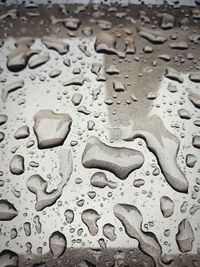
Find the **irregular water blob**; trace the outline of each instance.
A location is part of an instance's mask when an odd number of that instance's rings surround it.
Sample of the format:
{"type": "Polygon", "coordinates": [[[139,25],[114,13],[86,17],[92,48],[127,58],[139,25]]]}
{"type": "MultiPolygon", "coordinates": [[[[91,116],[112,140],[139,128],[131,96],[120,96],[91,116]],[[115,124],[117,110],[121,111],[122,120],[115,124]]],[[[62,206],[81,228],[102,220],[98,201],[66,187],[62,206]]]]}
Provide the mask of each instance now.
{"type": "Polygon", "coordinates": [[[98,32],[96,39],[95,44],[94,48],[95,47],[96,52],[100,53],[111,54],[115,54],[119,56],[120,58],[124,58],[125,56],[125,52],[121,52],[116,49],[116,46],[117,42],[115,37],[109,33],[101,32],[99,34],[98,32]]]}
{"type": "Polygon", "coordinates": [[[189,78],[191,81],[198,83],[200,83],[200,71],[198,71],[190,73],[189,78]]]}
{"type": "Polygon", "coordinates": [[[69,67],[71,66],[71,60],[69,58],[65,58],[63,61],[64,64],[69,67]]]}
{"type": "Polygon", "coordinates": [[[52,24],[54,25],[58,23],[62,23],[67,29],[72,30],[77,30],[81,24],[81,21],[77,18],[73,18],[71,17],[62,19],[58,19],[53,16],[52,15],[51,20],[52,24]]]}
{"type": "Polygon", "coordinates": [[[95,74],[97,76],[96,79],[97,81],[101,81],[101,80],[103,76],[102,72],[101,74],[102,64],[100,63],[94,62],[96,63],[92,63],[91,72],[95,74]]]}
{"type": "Polygon", "coordinates": [[[92,90],[92,92],[93,100],[97,100],[99,95],[100,95],[101,91],[101,86],[99,86],[99,87],[92,90]]]}
{"type": "Polygon", "coordinates": [[[77,109],[78,112],[84,114],[84,115],[88,115],[92,112],[89,110],[88,110],[86,106],[79,106],[77,109]]]}
{"type": "Polygon", "coordinates": [[[16,238],[18,234],[18,232],[16,228],[12,228],[10,234],[10,236],[11,240],[16,238]]]}
{"type": "Polygon", "coordinates": [[[192,168],[194,167],[197,161],[197,157],[193,154],[187,154],[186,157],[186,163],[187,167],[192,168]]]}
{"type": "Polygon", "coordinates": [[[29,60],[34,54],[38,54],[40,51],[41,50],[32,49],[30,48],[34,41],[34,39],[30,37],[23,37],[19,39],[15,42],[15,44],[16,48],[7,56],[7,66],[9,70],[14,72],[23,70],[27,65],[29,60]]]}
{"type": "Polygon", "coordinates": [[[84,36],[89,37],[92,35],[93,31],[93,30],[90,26],[86,26],[82,28],[82,32],[84,36]]]}
{"type": "Polygon", "coordinates": [[[94,191],[88,191],[87,194],[91,199],[94,199],[96,196],[96,192],[94,191]]]}
{"type": "Polygon", "coordinates": [[[88,81],[88,79],[82,76],[78,76],[80,77],[75,77],[67,81],[65,81],[61,84],[64,86],[74,85],[81,86],[83,85],[85,81],[88,81]]]}
{"type": "Polygon", "coordinates": [[[4,140],[5,136],[6,135],[2,132],[0,132],[0,142],[2,142],[4,140]]]}
{"type": "Polygon", "coordinates": [[[185,213],[187,210],[189,203],[186,201],[184,201],[181,206],[180,209],[181,213],[185,213]]]}
{"type": "Polygon", "coordinates": [[[41,149],[50,148],[63,145],[64,142],[70,130],[70,128],[72,121],[70,115],[62,113],[55,113],[51,110],[40,110],[34,117],[34,119],[35,123],[33,128],[37,138],[38,144],[38,148],[41,149]]]}
{"type": "Polygon", "coordinates": [[[165,30],[168,30],[173,28],[174,27],[175,19],[173,15],[168,13],[164,13],[160,16],[162,16],[162,19],[160,27],[165,30]]]}
{"type": "Polygon", "coordinates": [[[103,228],[103,233],[105,237],[107,237],[110,241],[114,241],[117,237],[115,233],[115,226],[109,223],[108,223],[104,225],[103,228]]]}
{"type": "Polygon", "coordinates": [[[107,179],[106,174],[103,172],[98,172],[94,173],[91,177],[90,180],[91,185],[95,187],[104,188],[107,186],[112,189],[115,189],[117,187],[117,183],[107,179]]]}
{"type": "Polygon", "coordinates": [[[174,93],[178,92],[178,90],[177,86],[173,85],[170,83],[169,83],[167,88],[169,92],[174,93]]]}
{"type": "Polygon", "coordinates": [[[167,67],[166,70],[165,77],[167,77],[169,79],[176,81],[180,83],[183,83],[184,80],[180,73],[181,72],[179,72],[173,68],[171,67],[167,67]]]}
{"type": "Polygon", "coordinates": [[[178,245],[179,250],[184,253],[184,252],[188,252],[192,250],[194,239],[194,235],[193,230],[188,219],[183,219],[180,223],[178,227],[178,232],[176,236],[176,241],[178,245]]]}
{"type": "Polygon", "coordinates": [[[123,92],[127,89],[126,88],[124,84],[121,84],[123,83],[117,80],[114,80],[113,83],[113,87],[115,92],[123,92]]]}
{"type": "Polygon", "coordinates": [[[18,17],[18,12],[17,11],[19,10],[15,9],[12,9],[8,10],[4,15],[3,13],[0,17],[0,21],[2,21],[7,18],[12,18],[10,19],[16,20],[18,17]]]}
{"type": "Polygon", "coordinates": [[[36,195],[36,201],[35,208],[38,212],[49,206],[53,205],[56,201],[62,194],[64,186],[66,186],[71,175],[73,170],[73,165],[71,151],[69,150],[62,150],[58,153],[60,153],[60,168],[59,172],[61,177],[61,182],[58,184],[57,189],[52,190],[51,192],[47,192],[47,190],[48,182],[43,179],[40,175],[36,174],[28,178],[27,182],[27,186],[28,190],[36,195]]]}
{"type": "Polygon", "coordinates": [[[139,35],[151,42],[151,43],[156,44],[162,44],[167,41],[167,39],[164,34],[160,31],[158,30],[150,29],[143,27],[142,26],[139,30],[139,35]]]}
{"type": "Polygon", "coordinates": [[[61,73],[62,71],[59,69],[54,69],[49,72],[49,76],[50,78],[54,78],[58,77],[61,73]]]}
{"type": "Polygon", "coordinates": [[[192,145],[196,148],[200,149],[200,135],[194,135],[192,141],[192,145]]]}
{"type": "Polygon", "coordinates": [[[50,250],[53,255],[54,259],[57,259],[62,256],[66,249],[67,245],[67,240],[64,234],[58,231],[54,231],[56,232],[53,232],[49,239],[49,244],[50,250]]]}
{"type": "Polygon", "coordinates": [[[200,120],[197,120],[193,121],[193,124],[198,127],[200,127],[200,120]]]}
{"type": "Polygon", "coordinates": [[[99,20],[96,21],[98,26],[101,30],[108,30],[112,28],[112,23],[111,22],[107,20],[101,20],[103,19],[99,20]]]}
{"type": "Polygon", "coordinates": [[[29,62],[28,65],[30,69],[33,69],[38,67],[41,66],[46,63],[50,60],[50,56],[48,52],[45,52],[41,53],[38,55],[32,57],[29,62]]]}
{"type": "Polygon", "coordinates": [[[29,128],[29,127],[25,125],[23,126],[22,126],[19,128],[18,129],[15,133],[14,136],[16,139],[21,139],[26,138],[30,135],[29,128]]]}
{"type": "Polygon", "coordinates": [[[200,205],[193,204],[189,211],[191,215],[194,215],[196,212],[197,211],[200,209],[200,205]]]}
{"type": "Polygon", "coordinates": [[[91,52],[89,51],[87,45],[81,44],[79,44],[78,47],[79,48],[81,52],[83,52],[85,56],[90,57],[92,56],[91,52]]]}
{"type": "Polygon", "coordinates": [[[6,123],[8,119],[8,116],[4,114],[0,114],[0,126],[6,123]]]}
{"type": "Polygon", "coordinates": [[[152,53],[153,52],[153,48],[151,46],[147,45],[143,48],[143,50],[144,52],[148,54],[148,53],[152,53]]]}
{"type": "Polygon", "coordinates": [[[119,179],[126,179],[131,172],[141,167],[144,162],[144,158],[143,154],[139,151],[132,149],[124,147],[115,147],[109,146],[100,141],[96,136],[92,136],[88,138],[86,146],[82,156],[82,163],[84,167],[89,168],[97,168],[109,171],[116,175],[119,179]]]}
{"type": "Polygon", "coordinates": [[[145,181],[142,179],[135,179],[133,182],[133,186],[139,188],[145,184],[145,181]]]}
{"type": "Polygon", "coordinates": [[[169,44],[169,46],[171,49],[175,49],[182,50],[188,49],[189,46],[188,45],[186,41],[180,41],[178,42],[174,42],[169,44]]]}
{"type": "Polygon", "coordinates": [[[34,215],[33,221],[35,225],[36,232],[39,234],[41,233],[42,229],[42,225],[40,221],[40,218],[37,214],[35,217],[34,215]]]}
{"type": "Polygon", "coordinates": [[[191,119],[191,115],[189,111],[184,108],[180,109],[179,108],[178,113],[179,117],[183,119],[191,119]]]}
{"type": "Polygon", "coordinates": [[[1,199],[0,202],[0,221],[7,221],[11,220],[17,216],[18,215],[18,211],[16,209],[13,204],[12,204],[7,200],[1,199]]]}
{"type": "Polygon", "coordinates": [[[173,199],[172,201],[169,197],[165,196],[162,196],[160,199],[160,208],[162,213],[165,218],[167,218],[171,216],[174,212],[174,204],[173,199]]]}
{"type": "Polygon", "coordinates": [[[96,123],[91,120],[90,119],[87,123],[87,129],[90,131],[94,129],[95,124],[96,123]]]}
{"type": "Polygon", "coordinates": [[[30,147],[34,146],[35,142],[34,140],[29,140],[26,144],[26,148],[30,148],[30,147]]]}
{"type": "Polygon", "coordinates": [[[74,211],[70,209],[68,209],[64,212],[65,220],[68,222],[66,223],[70,223],[69,224],[73,222],[74,218],[74,211]]]}
{"type": "Polygon", "coordinates": [[[148,93],[146,97],[148,98],[146,99],[152,100],[156,99],[158,97],[157,92],[153,91],[152,91],[148,93]]]}
{"type": "Polygon", "coordinates": [[[0,252],[0,266],[3,267],[18,267],[19,262],[19,258],[17,254],[14,252],[10,250],[6,249],[0,252]]]}
{"type": "Polygon", "coordinates": [[[3,102],[6,102],[7,99],[9,94],[10,93],[19,89],[23,87],[24,85],[24,80],[15,80],[17,81],[8,84],[3,88],[2,93],[2,97],[1,97],[3,102]]]}
{"type": "Polygon", "coordinates": [[[86,209],[88,210],[84,210],[81,215],[81,218],[83,222],[87,227],[91,235],[93,236],[97,234],[99,229],[98,230],[97,220],[99,220],[101,216],[98,214],[96,210],[92,209],[86,209]]]}
{"type": "Polygon", "coordinates": [[[27,255],[31,255],[32,253],[32,244],[30,242],[26,242],[25,244],[26,248],[26,253],[27,255]]]}
{"type": "Polygon", "coordinates": [[[120,72],[120,71],[115,65],[111,65],[106,69],[106,73],[110,75],[113,75],[121,73],[120,72]]]}
{"type": "Polygon", "coordinates": [[[77,106],[81,103],[83,96],[81,93],[77,93],[73,94],[73,95],[71,99],[72,103],[76,106],[77,106]]]}
{"type": "Polygon", "coordinates": [[[167,62],[171,60],[171,56],[167,54],[162,54],[157,57],[167,62]]]}
{"type": "Polygon", "coordinates": [[[200,109],[200,95],[192,92],[190,89],[187,89],[188,93],[189,93],[188,96],[189,99],[194,106],[195,107],[199,109],[200,109]]]}
{"type": "Polygon", "coordinates": [[[24,230],[25,234],[27,237],[31,235],[31,226],[30,222],[25,222],[23,226],[24,226],[24,230]]]}
{"type": "Polygon", "coordinates": [[[130,238],[134,238],[138,240],[140,250],[151,257],[153,259],[156,266],[162,266],[160,262],[161,255],[162,251],[161,247],[155,235],[151,232],[144,232],[142,229],[143,218],[140,211],[139,212],[138,208],[132,205],[124,204],[116,204],[113,209],[115,216],[120,220],[124,227],[127,234],[130,238]]]}
{"type": "Polygon", "coordinates": [[[52,49],[56,51],[61,55],[66,54],[69,50],[69,44],[64,41],[66,40],[62,39],[57,38],[59,37],[54,37],[46,36],[41,38],[42,42],[47,48],[52,49]]]}
{"type": "Polygon", "coordinates": [[[20,175],[24,173],[24,157],[23,157],[20,155],[14,155],[14,156],[10,162],[10,170],[12,174],[16,175],[20,175]]]}
{"type": "Polygon", "coordinates": [[[141,138],[145,140],[147,146],[150,151],[153,152],[157,159],[162,172],[164,175],[168,183],[176,190],[180,192],[187,193],[188,189],[188,182],[184,175],[180,169],[177,163],[177,156],[179,149],[179,144],[180,142],[178,138],[167,130],[164,125],[162,120],[156,115],[152,115],[152,116],[146,119],[141,121],[136,119],[129,128],[130,129],[124,128],[124,141],[132,141],[137,138],[141,138]]]}

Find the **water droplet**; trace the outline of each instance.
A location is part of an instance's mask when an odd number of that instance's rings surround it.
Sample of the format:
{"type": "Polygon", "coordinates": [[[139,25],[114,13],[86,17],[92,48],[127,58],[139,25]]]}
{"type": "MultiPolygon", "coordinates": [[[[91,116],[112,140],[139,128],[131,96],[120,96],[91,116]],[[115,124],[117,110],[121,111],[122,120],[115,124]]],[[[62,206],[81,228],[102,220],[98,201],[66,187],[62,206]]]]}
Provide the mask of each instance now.
{"type": "Polygon", "coordinates": [[[24,157],[23,157],[20,155],[15,155],[10,162],[10,170],[12,174],[16,175],[20,175],[24,173],[24,157]]]}
{"type": "Polygon", "coordinates": [[[174,212],[174,203],[170,198],[166,196],[162,196],[160,199],[160,208],[162,213],[165,218],[167,218],[171,216],[174,212]]]}
{"type": "Polygon", "coordinates": [[[141,167],[144,161],[142,153],[136,150],[123,147],[112,147],[107,145],[102,142],[95,136],[92,136],[88,139],[85,150],[82,156],[82,163],[84,167],[89,168],[97,168],[109,171],[116,175],[119,179],[126,179],[131,172],[141,167]]]}
{"type": "Polygon", "coordinates": [[[103,232],[104,236],[108,238],[110,241],[114,241],[116,238],[115,230],[115,226],[111,225],[113,224],[108,223],[104,225],[103,228],[103,232]]]}
{"type": "Polygon", "coordinates": [[[14,206],[14,205],[9,202],[9,201],[1,199],[0,202],[0,221],[8,221],[14,219],[18,214],[18,212],[14,206]]]}
{"type": "Polygon", "coordinates": [[[187,219],[183,219],[180,223],[178,227],[178,232],[176,236],[176,240],[180,251],[183,252],[188,252],[192,250],[193,243],[194,239],[194,234],[191,226],[189,221],[187,219]]]}
{"type": "Polygon", "coordinates": [[[65,251],[67,246],[67,242],[66,238],[64,234],[58,231],[54,231],[56,232],[53,232],[49,239],[49,246],[52,254],[55,259],[59,258],[65,251]]]}
{"type": "Polygon", "coordinates": [[[38,148],[40,149],[49,148],[57,146],[63,145],[64,142],[70,130],[70,128],[72,121],[71,117],[67,114],[61,113],[55,113],[51,110],[40,110],[34,117],[35,124],[34,125],[34,131],[36,135],[38,143],[38,148]]]}

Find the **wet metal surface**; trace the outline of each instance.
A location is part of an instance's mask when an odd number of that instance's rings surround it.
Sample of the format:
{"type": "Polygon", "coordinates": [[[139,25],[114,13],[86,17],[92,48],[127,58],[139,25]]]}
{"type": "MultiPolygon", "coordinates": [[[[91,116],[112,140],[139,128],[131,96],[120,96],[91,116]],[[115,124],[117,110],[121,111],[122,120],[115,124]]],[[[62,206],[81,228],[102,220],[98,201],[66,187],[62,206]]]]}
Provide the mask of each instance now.
{"type": "Polygon", "coordinates": [[[48,5],[40,6],[20,5],[0,6],[0,95],[0,252],[0,266],[116,266],[199,266],[200,230],[199,222],[200,202],[199,193],[200,179],[199,175],[200,165],[199,159],[200,137],[200,57],[200,7],[173,6],[129,5],[48,5]]]}

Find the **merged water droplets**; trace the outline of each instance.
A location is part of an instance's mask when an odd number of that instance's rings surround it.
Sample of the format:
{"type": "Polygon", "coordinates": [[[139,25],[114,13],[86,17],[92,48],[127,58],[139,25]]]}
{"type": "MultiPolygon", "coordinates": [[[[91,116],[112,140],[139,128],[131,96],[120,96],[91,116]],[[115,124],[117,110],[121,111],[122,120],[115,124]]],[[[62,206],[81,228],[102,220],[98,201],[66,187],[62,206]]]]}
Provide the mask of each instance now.
{"type": "Polygon", "coordinates": [[[17,90],[18,89],[22,88],[24,85],[24,80],[17,80],[13,82],[8,84],[3,88],[2,93],[2,97],[1,97],[3,102],[6,102],[7,99],[9,94],[10,93],[17,90]]]}
{"type": "Polygon", "coordinates": [[[117,237],[115,233],[115,226],[109,223],[107,225],[106,223],[103,227],[103,232],[104,236],[108,238],[109,240],[114,241],[116,238],[117,237]]]}
{"type": "Polygon", "coordinates": [[[112,147],[107,145],[102,142],[95,136],[91,136],[87,141],[87,146],[86,144],[85,150],[82,156],[82,163],[84,167],[89,168],[97,168],[109,171],[116,175],[119,179],[126,179],[131,172],[141,167],[144,161],[144,158],[141,152],[136,150],[123,147],[112,147]]]}
{"type": "Polygon", "coordinates": [[[130,130],[124,133],[124,140],[131,141],[138,137],[143,138],[146,142],[147,146],[156,156],[161,169],[166,179],[171,186],[176,190],[180,192],[188,192],[188,183],[184,175],[180,169],[177,163],[176,158],[178,152],[179,146],[179,139],[168,131],[164,126],[162,121],[157,115],[153,115],[153,116],[149,118],[145,121],[135,121],[130,130]],[[159,126],[159,133],[157,130],[159,126]]]}
{"type": "Polygon", "coordinates": [[[7,56],[7,66],[10,71],[20,71],[24,69],[28,63],[29,60],[32,55],[37,54],[41,51],[35,49],[31,49],[31,45],[32,45],[34,41],[33,38],[29,37],[24,37],[19,39],[15,42],[15,44],[16,48],[7,56]]]}
{"type": "Polygon", "coordinates": [[[86,209],[88,210],[84,210],[81,215],[81,218],[83,222],[87,227],[91,235],[93,236],[97,234],[99,230],[97,223],[97,222],[100,218],[100,216],[97,212],[96,210],[92,209],[86,209]]]}
{"type": "Polygon", "coordinates": [[[102,172],[98,172],[94,173],[91,177],[90,182],[92,186],[100,188],[103,188],[107,186],[111,188],[111,189],[115,189],[117,187],[117,183],[107,179],[106,174],[102,172]]]}
{"type": "Polygon", "coordinates": [[[73,164],[71,152],[70,150],[64,150],[60,152],[60,170],[59,172],[61,177],[61,181],[57,186],[56,190],[52,190],[51,192],[47,192],[47,190],[48,182],[43,179],[40,175],[36,174],[28,178],[27,183],[27,188],[28,188],[30,192],[34,193],[36,196],[36,200],[35,209],[38,211],[42,210],[46,207],[53,205],[56,201],[62,194],[63,189],[66,185],[72,173],[73,168],[73,164]]]}
{"type": "Polygon", "coordinates": [[[160,259],[162,251],[161,247],[156,237],[153,233],[145,232],[142,230],[142,226],[143,218],[139,210],[135,206],[126,204],[116,204],[114,207],[114,213],[117,218],[121,221],[125,229],[125,230],[129,237],[137,239],[139,243],[139,248],[146,254],[153,258],[154,262],[155,262],[156,266],[160,266],[160,259]]]}
{"type": "Polygon", "coordinates": [[[63,55],[61,54],[66,54],[69,50],[69,46],[63,39],[59,39],[54,37],[43,37],[42,39],[42,43],[47,46],[47,48],[55,50],[60,54],[63,55]]]}

